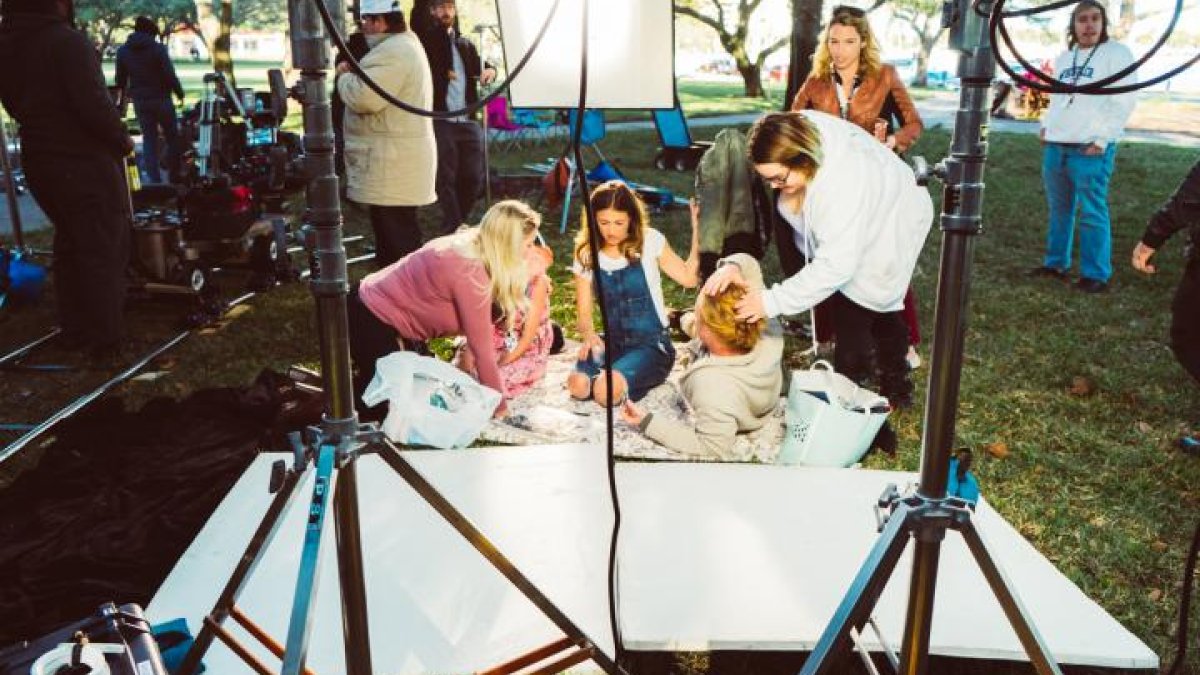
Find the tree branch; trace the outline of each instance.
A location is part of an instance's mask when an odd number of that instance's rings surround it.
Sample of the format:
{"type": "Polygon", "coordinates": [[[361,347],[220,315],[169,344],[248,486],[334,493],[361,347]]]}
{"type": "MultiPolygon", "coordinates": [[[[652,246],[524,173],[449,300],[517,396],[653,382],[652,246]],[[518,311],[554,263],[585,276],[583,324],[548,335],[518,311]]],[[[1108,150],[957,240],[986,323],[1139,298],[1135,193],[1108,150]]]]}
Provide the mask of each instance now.
{"type": "Polygon", "coordinates": [[[761,50],[756,58],[756,64],[761,68],[768,56],[776,51],[789,44],[791,37],[790,35],[778,39],[773,43],[761,50]]]}
{"type": "Polygon", "coordinates": [[[677,14],[689,17],[694,19],[718,32],[719,34],[724,33],[724,26],[720,24],[717,20],[709,16],[702,14],[692,7],[682,6],[678,6],[674,9],[677,14]]]}

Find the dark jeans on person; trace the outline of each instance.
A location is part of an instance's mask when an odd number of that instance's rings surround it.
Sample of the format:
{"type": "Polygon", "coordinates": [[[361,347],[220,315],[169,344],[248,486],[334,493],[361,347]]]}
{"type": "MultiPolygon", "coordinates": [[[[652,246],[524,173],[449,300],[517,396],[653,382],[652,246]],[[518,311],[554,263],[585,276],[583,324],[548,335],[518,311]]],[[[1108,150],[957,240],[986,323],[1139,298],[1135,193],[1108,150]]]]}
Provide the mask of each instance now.
{"type": "Polygon", "coordinates": [[[417,206],[391,206],[369,205],[369,218],[373,230],[376,250],[376,266],[381,269],[400,259],[419,248],[421,244],[421,235],[417,218],[417,206]]]}
{"type": "Polygon", "coordinates": [[[879,393],[893,401],[911,397],[913,386],[908,374],[908,366],[905,360],[908,344],[908,332],[900,312],[878,312],[862,307],[839,292],[830,297],[833,304],[833,318],[837,340],[834,366],[838,372],[860,384],[866,383],[872,376],[872,352],[878,369],[879,393]]]}
{"type": "Polygon", "coordinates": [[[169,179],[177,178],[179,163],[179,138],[177,117],[170,98],[149,100],[134,100],[133,105],[137,121],[142,132],[143,168],[150,183],[162,183],[162,175],[160,169],[162,150],[159,146],[159,136],[160,132],[166,144],[166,164],[169,179]]]}
{"type": "Polygon", "coordinates": [[[441,235],[451,233],[464,223],[469,216],[484,187],[485,171],[483,152],[484,140],[481,127],[474,122],[454,122],[436,119],[433,124],[437,147],[436,195],[443,215],[441,235]]]}
{"type": "Polygon", "coordinates": [[[362,401],[362,395],[374,376],[376,360],[401,349],[398,342],[399,335],[396,329],[382,321],[368,308],[363,304],[359,295],[359,285],[355,282],[347,297],[347,318],[351,357],[354,376],[355,406],[359,413],[366,419],[381,420],[387,412],[386,403],[369,409],[362,401]]]}
{"type": "Polygon", "coordinates": [[[1190,257],[1172,303],[1172,320],[1170,330],[1171,347],[1178,361],[1196,381],[1200,384],[1200,309],[1200,270],[1200,252],[1194,252],[1190,257]]]}
{"type": "Polygon", "coordinates": [[[25,155],[24,168],[32,194],[54,227],[54,286],[60,325],[65,336],[81,345],[104,349],[116,346],[124,336],[123,308],[126,292],[126,275],[129,262],[131,228],[127,211],[127,192],[123,165],[116,159],[104,156],[81,157],[25,155]]]}

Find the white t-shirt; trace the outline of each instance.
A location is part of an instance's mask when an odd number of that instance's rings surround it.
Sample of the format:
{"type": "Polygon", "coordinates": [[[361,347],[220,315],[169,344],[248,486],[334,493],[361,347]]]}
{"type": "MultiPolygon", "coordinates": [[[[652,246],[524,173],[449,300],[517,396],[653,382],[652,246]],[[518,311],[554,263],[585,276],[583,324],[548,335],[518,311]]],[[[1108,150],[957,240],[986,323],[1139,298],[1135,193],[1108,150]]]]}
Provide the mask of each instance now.
{"type": "MultiPolygon", "coordinates": [[[[666,327],[668,323],[662,288],[660,267],[658,261],[667,244],[665,236],[653,228],[646,228],[643,244],[641,267],[662,326],[666,327]]],[[[606,272],[613,272],[624,269],[629,266],[629,261],[623,257],[611,257],[600,251],[599,256],[599,268],[606,272]]],[[[583,268],[576,259],[572,267],[573,273],[586,279],[591,280],[591,271],[583,268]]]]}

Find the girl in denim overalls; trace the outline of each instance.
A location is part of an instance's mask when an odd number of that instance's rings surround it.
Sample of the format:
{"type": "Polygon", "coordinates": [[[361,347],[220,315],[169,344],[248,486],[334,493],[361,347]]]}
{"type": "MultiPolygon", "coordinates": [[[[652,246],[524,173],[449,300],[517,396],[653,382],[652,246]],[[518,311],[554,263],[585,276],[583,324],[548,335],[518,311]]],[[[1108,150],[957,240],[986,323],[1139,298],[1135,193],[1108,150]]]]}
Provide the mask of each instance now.
{"type": "MultiPolygon", "coordinates": [[[[675,353],[670,338],[661,285],[661,271],[687,289],[698,285],[699,256],[698,207],[692,204],[692,240],[687,260],[680,259],[661,233],[649,227],[645,206],[639,196],[622,181],[610,181],[595,188],[590,198],[600,234],[599,270],[602,276],[599,285],[608,315],[608,329],[612,350],[613,402],[618,405],[626,399],[639,400],[652,388],[664,382],[673,365],[675,353]]],[[[576,239],[573,270],[575,274],[578,329],[582,340],[575,371],[568,378],[568,390],[574,398],[582,400],[592,398],[602,405],[608,404],[602,339],[595,331],[593,320],[595,286],[585,213],[584,222],[576,239]]]]}

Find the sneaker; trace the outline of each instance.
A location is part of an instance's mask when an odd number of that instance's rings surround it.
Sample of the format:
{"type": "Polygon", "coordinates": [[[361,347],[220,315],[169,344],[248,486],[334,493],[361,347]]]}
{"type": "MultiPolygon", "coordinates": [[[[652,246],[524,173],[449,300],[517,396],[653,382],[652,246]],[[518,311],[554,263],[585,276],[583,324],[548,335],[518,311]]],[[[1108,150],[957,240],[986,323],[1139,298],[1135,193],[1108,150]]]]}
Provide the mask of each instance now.
{"type": "Polygon", "coordinates": [[[922,360],[919,354],[916,350],[914,346],[910,345],[907,353],[905,359],[910,370],[915,370],[921,367],[922,363],[922,360]]]}
{"type": "Polygon", "coordinates": [[[1051,278],[1065,283],[1069,281],[1069,276],[1066,271],[1046,266],[1040,266],[1029,270],[1028,276],[1036,278],[1051,278]]]}
{"type": "Polygon", "coordinates": [[[1074,288],[1082,293],[1094,294],[1102,293],[1108,290],[1108,283],[1084,277],[1082,277],[1074,283],[1074,288]]]}

